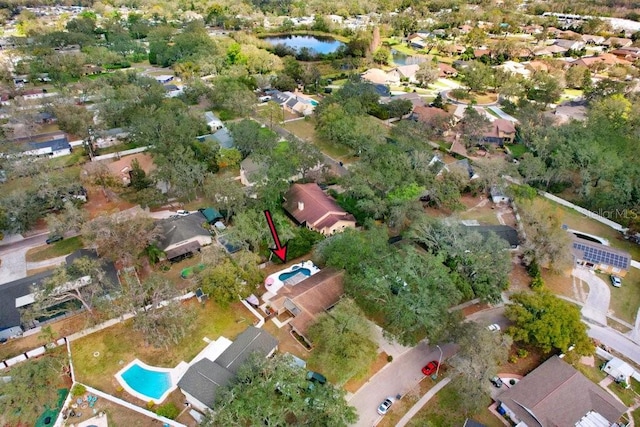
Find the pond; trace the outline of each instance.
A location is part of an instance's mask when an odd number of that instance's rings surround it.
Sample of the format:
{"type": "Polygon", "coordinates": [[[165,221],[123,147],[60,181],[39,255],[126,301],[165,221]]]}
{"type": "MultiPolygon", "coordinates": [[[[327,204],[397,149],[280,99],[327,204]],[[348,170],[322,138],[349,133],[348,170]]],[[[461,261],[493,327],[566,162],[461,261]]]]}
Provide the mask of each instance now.
{"type": "Polygon", "coordinates": [[[391,50],[392,58],[394,63],[399,66],[408,65],[418,64],[423,62],[428,59],[424,56],[416,55],[408,55],[394,49],[391,50]]]}
{"type": "Polygon", "coordinates": [[[329,37],[325,37],[306,35],[283,35],[279,36],[265,37],[264,40],[275,46],[281,44],[294,49],[298,54],[302,48],[306,48],[317,54],[330,54],[336,52],[340,47],[345,45],[344,43],[329,37]]]}

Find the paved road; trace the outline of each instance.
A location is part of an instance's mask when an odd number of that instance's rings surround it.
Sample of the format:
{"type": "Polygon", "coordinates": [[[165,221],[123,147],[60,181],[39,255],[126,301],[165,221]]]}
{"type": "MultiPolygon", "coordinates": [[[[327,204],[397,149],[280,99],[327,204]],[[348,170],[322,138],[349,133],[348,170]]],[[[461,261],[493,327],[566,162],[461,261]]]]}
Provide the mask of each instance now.
{"type": "Polygon", "coordinates": [[[519,122],[518,121],[517,119],[509,115],[503,111],[497,106],[489,106],[488,109],[497,114],[501,118],[509,121],[515,123],[519,122]]]}
{"type": "Polygon", "coordinates": [[[599,341],[606,346],[622,354],[636,363],[640,365],[640,346],[621,333],[611,328],[592,324],[588,324],[589,328],[588,333],[589,336],[599,341]]]}
{"type": "Polygon", "coordinates": [[[582,268],[573,268],[572,275],[586,283],[589,287],[589,292],[585,304],[582,309],[582,314],[584,317],[602,325],[607,325],[607,321],[606,317],[608,312],[610,300],[610,292],[609,285],[590,271],[582,268]]]}
{"type": "MultiPolygon", "coordinates": [[[[373,377],[350,398],[349,404],[355,407],[360,417],[356,425],[362,427],[372,427],[380,417],[377,413],[376,408],[385,397],[389,396],[404,395],[417,385],[424,377],[420,370],[428,361],[440,359],[440,351],[434,346],[429,346],[424,341],[394,360],[373,377]]],[[[456,350],[456,346],[452,344],[441,345],[443,352],[443,361],[452,356],[456,350]]]]}
{"type": "Polygon", "coordinates": [[[431,398],[440,390],[450,382],[450,378],[446,377],[435,386],[431,389],[403,416],[397,424],[396,427],[403,427],[410,422],[410,421],[431,398]]]}

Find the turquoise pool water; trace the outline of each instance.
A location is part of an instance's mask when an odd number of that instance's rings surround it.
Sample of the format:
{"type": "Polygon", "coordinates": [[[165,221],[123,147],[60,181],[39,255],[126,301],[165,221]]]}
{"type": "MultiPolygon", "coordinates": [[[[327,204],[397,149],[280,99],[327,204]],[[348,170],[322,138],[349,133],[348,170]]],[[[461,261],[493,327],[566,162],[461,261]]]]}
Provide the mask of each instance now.
{"type": "Polygon", "coordinates": [[[280,274],[279,276],[279,280],[283,281],[283,282],[299,273],[301,273],[304,275],[308,277],[311,275],[311,271],[309,269],[305,268],[299,268],[292,271],[280,274]]]}
{"type": "Polygon", "coordinates": [[[316,106],[318,105],[318,102],[314,100],[310,100],[311,105],[316,106]]]}
{"type": "Polygon", "coordinates": [[[122,378],[131,388],[139,393],[154,399],[159,399],[171,386],[171,380],[169,372],[162,372],[145,369],[137,364],[134,364],[121,374],[122,378]]]}

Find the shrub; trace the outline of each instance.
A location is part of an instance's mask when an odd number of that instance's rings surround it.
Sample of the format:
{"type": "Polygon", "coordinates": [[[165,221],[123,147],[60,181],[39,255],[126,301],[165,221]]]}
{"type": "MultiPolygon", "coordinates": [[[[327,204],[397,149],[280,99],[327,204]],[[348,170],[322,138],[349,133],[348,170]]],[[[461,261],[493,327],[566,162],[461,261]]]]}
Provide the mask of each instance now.
{"type": "Polygon", "coordinates": [[[510,379],[509,382],[510,385],[514,385],[516,384],[516,380],[514,379],[510,379]]]}
{"type": "Polygon", "coordinates": [[[78,397],[84,395],[86,392],[86,387],[83,385],[78,383],[74,385],[71,392],[73,397],[78,397]]]}
{"type": "Polygon", "coordinates": [[[178,416],[180,411],[179,410],[174,403],[170,402],[169,403],[159,406],[156,411],[156,415],[163,416],[170,419],[174,419],[178,416]]]}
{"type": "Polygon", "coordinates": [[[509,357],[509,363],[515,364],[518,360],[518,359],[517,355],[512,355],[510,356],[509,357]]]}
{"type": "Polygon", "coordinates": [[[544,287],[544,283],[543,279],[539,276],[534,278],[533,278],[531,282],[530,287],[535,290],[539,290],[543,288],[544,287]]]}
{"type": "Polygon", "coordinates": [[[155,406],[155,402],[153,400],[149,400],[151,401],[148,401],[146,405],[147,409],[151,409],[155,406]]]}
{"type": "Polygon", "coordinates": [[[525,349],[521,349],[523,348],[519,349],[518,348],[517,354],[519,358],[526,358],[528,355],[528,351],[525,349]]]}
{"type": "Polygon", "coordinates": [[[387,358],[387,362],[389,362],[389,363],[393,361],[393,357],[392,355],[388,355],[387,358]]]}

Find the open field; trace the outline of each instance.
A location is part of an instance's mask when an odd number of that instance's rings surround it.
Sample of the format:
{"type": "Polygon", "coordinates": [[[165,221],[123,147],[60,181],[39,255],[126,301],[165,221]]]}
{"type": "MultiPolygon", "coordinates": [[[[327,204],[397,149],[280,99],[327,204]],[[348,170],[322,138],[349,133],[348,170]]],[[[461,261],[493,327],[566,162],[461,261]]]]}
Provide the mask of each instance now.
{"type": "Polygon", "coordinates": [[[284,128],[303,140],[314,143],[321,151],[336,160],[342,161],[345,163],[349,163],[354,160],[348,148],[331,143],[320,138],[317,134],[314,127],[313,122],[306,120],[299,120],[291,122],[285,123],[284,128]]]}
{"type": "Polygon", "coordinates": [[[83,247],[83,243],[80,236],[77,236],[59,241],[49,245],[44,245],[30,249],[26,254],[26,262],[34,262],[41,261],[69,254],[83,247]]]}

